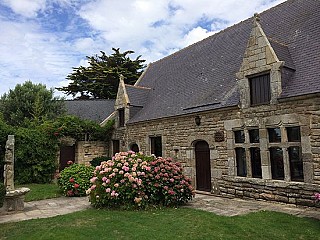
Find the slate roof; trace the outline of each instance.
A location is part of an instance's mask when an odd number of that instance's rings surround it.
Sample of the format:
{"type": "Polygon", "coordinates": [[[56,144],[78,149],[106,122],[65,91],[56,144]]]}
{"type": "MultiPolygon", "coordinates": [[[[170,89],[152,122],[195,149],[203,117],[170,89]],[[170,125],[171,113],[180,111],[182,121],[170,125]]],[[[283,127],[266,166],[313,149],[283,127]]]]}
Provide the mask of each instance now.
{"type": "Polygon", "coordinates": [[[148,97],[148,95],[151,89],[149,88],[134,86],[126,84],[125,85],[127,93],[130,103],[131,106],[142,107],[145,105],[148,97]]]}
{"type": "MultiPolygon", "coordinates": [[[[138,86],[150,88],[143,109],[131,119],[128,123],[143,121],[221,108],[235,106],[239,103],[239,93],[237,86],[235,73],[239,71],[247,43],[253,24],[252,17],[188,47],[181,50],[150,65],[139,81],[138,86]]],[[[285,66],[296,70],[285,86],[280,97],[283,98],[320,92],[320,0],[289,0],[260,14],[260,23],[279,59],[286,62],[285,66]]]]}
{"type": "Polygon", "coordinates": [[[65,101],[67,112],[67,114],[74,115],[79,117],[82,119],[87,120],[91,120],[100,123],[106,118],[114,111],[114,107],[115,101],[114,99],[101,99],[97,100],[67,100],[65,101]]]}

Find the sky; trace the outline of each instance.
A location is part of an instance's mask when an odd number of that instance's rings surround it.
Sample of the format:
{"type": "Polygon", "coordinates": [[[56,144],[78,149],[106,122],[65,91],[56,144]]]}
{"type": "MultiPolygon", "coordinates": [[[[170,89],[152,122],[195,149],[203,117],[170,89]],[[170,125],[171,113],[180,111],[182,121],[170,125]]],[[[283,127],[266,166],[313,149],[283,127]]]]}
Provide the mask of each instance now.
{"type": "MultiPolygon", "coordinates": [[[[73,67],[87,66],[86,56],[93,56],[103,51],[108,55],[113,53],[112,48],[120,48],[121,52],[132,50],[136,53],[128,56],[134,60],[140,54],[147,64],[158,60],[175,52],[252,16],[256,12],[261,12],[267,9],[285,1],[286,0],[0,0],[0,96],[8,92],[17,85],[29,80],[35,83],[41,83],[46,85],[48,89],[68,85],[67,75],[72,73],[73,67]]],[[[66,96],[61,92],[55,91],[55,96],[66,96]]]]}

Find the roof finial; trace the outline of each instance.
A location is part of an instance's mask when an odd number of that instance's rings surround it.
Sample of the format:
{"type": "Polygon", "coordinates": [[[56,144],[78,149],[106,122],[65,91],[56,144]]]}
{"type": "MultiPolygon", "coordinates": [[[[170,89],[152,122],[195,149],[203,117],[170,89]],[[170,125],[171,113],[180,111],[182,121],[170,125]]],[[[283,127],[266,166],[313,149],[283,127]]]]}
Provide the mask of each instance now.
{"type": "Polygon", "coordinates": [[[260,14],[258,13],[254,13],[254,20],[255,22],[259,22],[260,20],[260,14]]]}

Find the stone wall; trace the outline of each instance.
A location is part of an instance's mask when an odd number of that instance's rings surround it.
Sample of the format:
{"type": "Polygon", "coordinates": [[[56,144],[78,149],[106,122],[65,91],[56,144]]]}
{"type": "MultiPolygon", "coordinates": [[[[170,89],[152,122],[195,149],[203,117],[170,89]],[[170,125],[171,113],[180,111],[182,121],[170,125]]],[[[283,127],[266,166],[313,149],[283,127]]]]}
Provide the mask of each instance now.
{"type": "MultiPolygon", "coordinates": [[[[150,136],[161,136],[163,156],[172,158],[183,163],[186,175],[190,176],[194,185],[196,180],[195,157],[194,144],[199,140],[204,140],[209,144],[213,192],[217,194],[285,202],[312,206],[312,195],[319,190],[320,178],[320,98],[310,98],[270,105],[262,105],[257,107],[240,109],[236,107],[223,110],[217,110],[200,113],[133,124],[129,124],[124,128],[115,131],[114,136],[121,140],[120,146],[122,151],[126,151],[132,143],[138,144],[140,151],[151,155],[150,136]],[[281,121],[297,124],[301,127],[302,148],[307,178],[307,182],[297,182],[273,180],[266,174],[263,179],[236,177],[235,156],[233,142],[233,127],[245,126],[249,122],[260,128],[264,128],[269,123],[285,124],[281,121]],[[223,133],[223,142],[215,141],[215,135],[218,131],[223,133]],[[198,127],[195,123],[195,116],[200,116],[202,122],[198,127]]],[[[268,157],[267,153],[260,152],[262,156],[268,157]]]]}
{"type": "Polygon", "coordinates": [[[99,141],[78,141],[77,143],[75,156],[76,160],[77,163],[84,164],[90,164],[90,162],[93,158],[103,156],[109,156],[109,146],[107,143],[99,141]]]}
{"type": "Polygon", "coordinates": [[[314,192],[320,192],[320,186],[317,184],[312,184],[297,182],[290,182],[271,180],[258,179],[250,178],[252,179],[247,179],[239,177],[224,177],[218,180],[219,187],[219,195],[224,196],[242,198],[247,199],[251,198],[251,199],[271,201],[281,202],[299,205],[310,206],[316,206],[314,199],[314,192]]]}

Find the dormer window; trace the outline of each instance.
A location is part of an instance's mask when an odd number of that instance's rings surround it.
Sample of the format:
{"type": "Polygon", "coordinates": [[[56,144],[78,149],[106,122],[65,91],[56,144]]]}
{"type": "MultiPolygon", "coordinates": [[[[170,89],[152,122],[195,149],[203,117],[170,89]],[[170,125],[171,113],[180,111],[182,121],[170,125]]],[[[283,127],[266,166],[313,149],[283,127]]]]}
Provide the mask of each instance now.
{"type": "Polygon", "coordinates": [[[118,113],[119,119],[118,118],[119,122],[119,127],[124,127],[125,123],[125,112],[123,107],[122,109],[118,109],[118,113]]]}
{"type": "Polygon", "coordinates": [[[262,75],[251,77],[249,78],[250,90],[250,94],[251,106],[270,103],[271,98],[270,79],[270,73],[262,75]]]}

